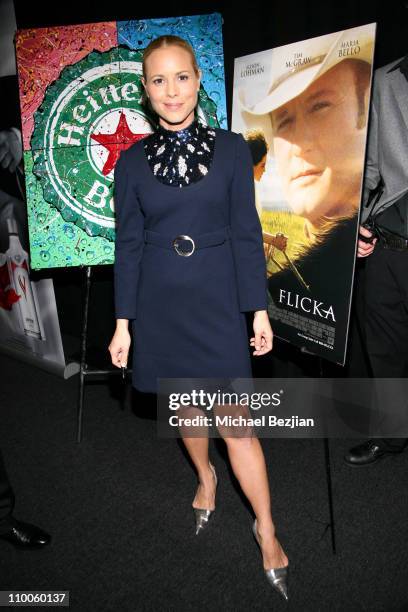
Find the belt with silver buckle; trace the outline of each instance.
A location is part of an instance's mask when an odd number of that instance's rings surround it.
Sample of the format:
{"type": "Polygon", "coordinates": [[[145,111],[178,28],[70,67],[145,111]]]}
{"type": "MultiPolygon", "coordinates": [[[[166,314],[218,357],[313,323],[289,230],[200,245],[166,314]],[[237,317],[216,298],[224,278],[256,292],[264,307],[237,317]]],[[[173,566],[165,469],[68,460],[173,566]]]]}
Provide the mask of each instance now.
{"type": "Polygon", "coordinates": [[[408,250],[408,239],[406,239],[385,229],[381,226],[379,229],[380,244],[386,249],[402,251],[408,250]]]}
{"type": "Polygon", "coordinates": [[[193,237],[187,235],[181,234],[175,237],[168,236],[160,233],[149,230],[145,230],[144,237],[146,243],[175,251],[179,255],[185,257],[191,256],[196,250],[219,245],[223,243],[230,238],[230,225],[220,229],[193,237]]]}
{"type": "Polygon", "coordinates": [[[195,250],[195,245],[194,240],[190,237],[186,235],[180,235],[175,238],[172,243],[175,250],[178,255],[183,256],[189,256],[193,254],[195,250]],[[183,242],[187,242],[189,241],[191,243],[192,247],[190,251],[183,250],[182,248],[182,244],[183,242]]]}

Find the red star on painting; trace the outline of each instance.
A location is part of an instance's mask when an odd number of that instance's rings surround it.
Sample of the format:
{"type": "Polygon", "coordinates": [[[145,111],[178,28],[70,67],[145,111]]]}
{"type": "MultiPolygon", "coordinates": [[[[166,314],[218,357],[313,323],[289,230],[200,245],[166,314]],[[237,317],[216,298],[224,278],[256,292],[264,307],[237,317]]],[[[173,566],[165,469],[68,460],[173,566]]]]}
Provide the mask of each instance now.
{"type": "Polygon", "coordinates": [[[104,176],[108,175],[115,166],[122,150],[126,150],[134,143],[149,135],[147,134],[134,134],[130,129],[127,122],[126,115],[122,112],[115,132],[111,134],[92,134],[91,138],[105,147],[110,152],[104,166],[102,172],[104,176]]]}

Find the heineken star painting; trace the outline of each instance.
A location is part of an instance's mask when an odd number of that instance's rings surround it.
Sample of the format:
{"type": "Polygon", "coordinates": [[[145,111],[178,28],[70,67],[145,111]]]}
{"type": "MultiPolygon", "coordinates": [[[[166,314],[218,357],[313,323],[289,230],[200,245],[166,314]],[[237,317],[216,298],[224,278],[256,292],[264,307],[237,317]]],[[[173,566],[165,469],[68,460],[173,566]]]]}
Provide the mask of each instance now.
{"type": "Polygon", "coordinates": [[[369,24],[245,56],[235,59],[232,130],[243,134],[250,148],[253,162],[256,203],[262,226],[268,279],[268,310],[275,335],[306,351],[340,364],[345,362],[363,176],[375,35],[375,24],[369,24]]]}
{"type": "Polygon", "coordinates": [[[31,267],[35,269],[87,265],[112,264],[114,259],[115,217],[113,194],[113,171],[121,151],[152,132],[153,119],[141,102],[143,88],[141,83],[143,51],[150,41],[163,34],[178,35],[188,40],[194,49],[203,75],[199,96],[198,117],[201,122],[216,127],[227,128],[221,15],[215,13],[197,16],[88,24],[71,26],[18,30],[16,37],[16,51],[20,92],[30,244],[31,267]]]}

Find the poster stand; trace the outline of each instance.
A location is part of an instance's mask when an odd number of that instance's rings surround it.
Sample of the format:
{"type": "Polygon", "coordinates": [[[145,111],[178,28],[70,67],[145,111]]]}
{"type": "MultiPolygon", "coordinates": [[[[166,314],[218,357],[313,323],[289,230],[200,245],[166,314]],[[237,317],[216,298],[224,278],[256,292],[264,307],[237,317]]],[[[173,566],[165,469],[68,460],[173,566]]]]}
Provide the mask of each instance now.
{"type": "Polygon", "coordinates": [[[325,458],[326,478],[328,492],[328,496],[329,514],[330,520],[327,526],[326,530],[330,528],[332,549],[333,554],[336,554],[335,522],[334,518],[333,501],[332,487],[331,470],[330,455],[329,438],[323,438],[325,458]]]}
{"type": "MultiPolygon", "coordinates": [[[[330,447],[328,436],[324,438],[322,438],[323,444],[325,467],[328,501],[329,517],[329,521],[326,526],[325,532],[330,528],[332,550],[333,554],[336,554],[336,537],[334,511],[333,496],[331,470],[330,447]]],[[[323,379],[323,358],[318,356],[318,377],[323,379]]],[[[312,356],[316,355],[310,351],[305,347],[301,347],[300,350],[302,354],[307,354],[312,356]]]]}
{"type": "MultiPolygon", "coordinates": [[[[81,337],[80,352],[79,380],[78,397],[77,424],[77,443],[81,443],[82,437],[83,414],[84,402],[84,388],[86,378],[90,376],[111,375],[116,375],[121,374],[121,370],[117,368],[104,370],[102,369],[89,368],[86,361],[87,343],[88,319],[92,271],[92,266],[85,266],[86,275],[85,280],[85,288],[83,302],[83,313],[81,337]]],[[[126,371],[131,372],[131,370],[126,371]]]]}
{"type": "MultiPolygon", "coordinates": [[[[326,480],[328,497],[329,517],[329,522],[325,530],[330,529],[332,550],[333,554],[336,554],[336,541],[335,524],[334,513],[333,496],[331,472],[330,447],[329,442],[329,438],[325,437],[323,440],[325,463],[326,480]]],[[[323,358],[319,356],[319,377],[323,379],[323,358]]]]}

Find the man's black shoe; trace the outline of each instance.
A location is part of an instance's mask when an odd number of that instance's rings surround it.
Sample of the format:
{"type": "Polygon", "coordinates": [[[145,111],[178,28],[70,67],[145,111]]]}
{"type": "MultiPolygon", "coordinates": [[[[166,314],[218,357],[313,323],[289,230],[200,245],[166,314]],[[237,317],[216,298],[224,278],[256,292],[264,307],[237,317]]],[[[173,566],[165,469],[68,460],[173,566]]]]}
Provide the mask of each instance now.
{"type": "Polygon", "coordinates": [[[344,457],[346,464],[353,467],[367,466],[377,462],[380,459],[388,455],[393,455],[398,454],[404,451],[406,447],[402,447],[397,449],[391,449],[373,440],[367,440],[367,441],[352,448],[348,452],[344,457]]]}
{"type": "Polygon", "coordinates": [[[11,542],[15,547],[27,549],[40,548],[48,544],[51,540],[51,536],[38,527],[24,522],[13,519],[9,531],[0,535],[0,539],[1,539],[11,542]]]}

